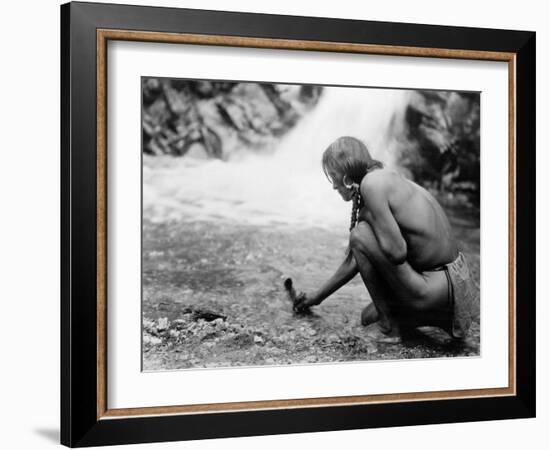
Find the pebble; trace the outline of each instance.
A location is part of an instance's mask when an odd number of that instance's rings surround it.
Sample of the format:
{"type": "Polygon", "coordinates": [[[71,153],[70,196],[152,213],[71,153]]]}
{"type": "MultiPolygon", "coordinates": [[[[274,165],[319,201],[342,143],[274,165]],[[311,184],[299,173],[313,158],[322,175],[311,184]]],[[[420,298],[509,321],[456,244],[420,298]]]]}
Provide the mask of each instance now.
{"type": "Polygon", "coordinates": [[[168,327],[168,319],[165,317],[161,318],[160,318],[157,325],[157,331],[163,331],[167,329],[168,327]]]}
{"type": "Polygon", "coordinates": [[[154,328],[155,324],[154,321],[146,319],[145,320],[144,318],[143,323],[144,328],[149,329],[150,329],[154,328]]]}
{"type": "Polygon", "coordinates": [[[375,344],[371,342],[367,342],[366,345],[367,350],[369,354],[374,354],[379,352],[378,348],[375,344]]]}
{"type": "Polygon", "coordinates": [[[264,341],[261,336],[255,335],[254,338],[254,343],[263,343],[264,341]]]}
{"type": "Polygon", "coordinates": [[[143,343],[146,344],[153,345],[157,345],[162,343],[162,340],[159,338],[152,336],[147,335],[143,336],[143,343]]]}
{"type": "Polygon", "coordinates": [[[174,331],[173,329],[169,331],[169,334],[170,336],[175,338],[179,337],[180,333],[179,331],[175,330],[174,331]]]}

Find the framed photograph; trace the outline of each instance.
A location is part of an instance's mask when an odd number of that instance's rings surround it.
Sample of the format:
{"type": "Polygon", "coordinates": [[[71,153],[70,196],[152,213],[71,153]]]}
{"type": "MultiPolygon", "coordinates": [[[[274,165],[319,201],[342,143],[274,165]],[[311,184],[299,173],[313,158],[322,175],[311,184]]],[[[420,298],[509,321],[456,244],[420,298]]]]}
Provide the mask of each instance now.
{"type": "Polygon", "coordinates": [[[71,2],[61,6],[61,175],[62,228],[61,331],[61,442],[71,447],[535,417],[535,32],[71,2]]]}

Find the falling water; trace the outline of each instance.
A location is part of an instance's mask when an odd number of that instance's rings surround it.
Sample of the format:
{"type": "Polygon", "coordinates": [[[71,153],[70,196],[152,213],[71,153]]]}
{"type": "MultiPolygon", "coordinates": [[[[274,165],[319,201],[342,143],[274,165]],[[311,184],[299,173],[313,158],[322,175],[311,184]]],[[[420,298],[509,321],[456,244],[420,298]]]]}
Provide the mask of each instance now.
{"type": "Polygon", "coordinates": [[[407,102],[408,92],[403,90],[327,87],[318,104],[280,142],[274,152],[265,155],[251,154],[247,157],[223,162],[218,160],[196,160],[191,158],[145,157],[143,172],[143,194],[144,216],[155,222],[170,220],[234,220],[246,224],[334,227],[347,228],[350,207],[333,189],[321,170],[321,154],[333,140],[343,135],[355,136],[365,142],[374,156],[389,166],[394,166],[395,124],[400,122],[407,102]]]}

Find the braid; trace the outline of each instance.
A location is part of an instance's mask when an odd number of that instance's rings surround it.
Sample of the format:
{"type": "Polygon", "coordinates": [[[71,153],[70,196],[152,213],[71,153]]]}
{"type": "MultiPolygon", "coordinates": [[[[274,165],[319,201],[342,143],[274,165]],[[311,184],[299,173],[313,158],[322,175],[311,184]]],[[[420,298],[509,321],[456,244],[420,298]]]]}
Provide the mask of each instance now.
{"type": "MultiPolygon", "coordinates": [[[[357,224],[359,217],[359,213],[364,204],[363,200],[358,188],[354,188],[354,191],[352,201],[352,208],[350,226],[349,230],[350,232],[354,229],[357,224]]],[[[347,246],[346,253],[346,258],[352,258],[353,256],[350,245],[347,246]]]]}
{"type": "Polygon", "coordinates": [[[355,227],[358,221],[360,209],[362,208],[364,203],[361,195],[358,188],[354,188],[353,199],[350,226],[349,230],[352,231],[355,227]]]}

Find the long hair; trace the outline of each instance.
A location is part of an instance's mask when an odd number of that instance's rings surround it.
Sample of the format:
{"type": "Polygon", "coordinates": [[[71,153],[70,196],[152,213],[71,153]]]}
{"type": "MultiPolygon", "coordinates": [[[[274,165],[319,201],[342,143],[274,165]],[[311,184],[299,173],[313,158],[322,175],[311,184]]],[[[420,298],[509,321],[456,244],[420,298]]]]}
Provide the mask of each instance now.
{"type": "Polygon", "coordinates": [[[352,182],[360,184],[367,172],[375,168],[382,168],[383,164],[372,157],[366,145],[359,139],[349,136],[342,136],[329,145],[322,155],[322,164],[323,170],[328,179],[332,181],[328,173],[329,169],[342,175],[347,175],[352,182]]]}
{"type": "MultiPolygon", "coordinates": [[[[360,185],[363,178],[368,172],[374,169],[383,167],[383,163],[373,158],[372,157],[366,145],[359,139],[349,136],[343,136],[334,141],[324,152],[322,156],[322,164],[323,170],[329,181],[334,182],[328,172],[331,171],[336,173],[343,177],[345,175],[354,183],[360,185]]],[[[363,200],[358,189],[354,192],[353,197],[350,227],[350,231],[354,228],[358,220],[359,211],[363,205],[363,200]]]]}

